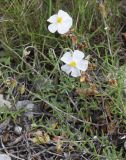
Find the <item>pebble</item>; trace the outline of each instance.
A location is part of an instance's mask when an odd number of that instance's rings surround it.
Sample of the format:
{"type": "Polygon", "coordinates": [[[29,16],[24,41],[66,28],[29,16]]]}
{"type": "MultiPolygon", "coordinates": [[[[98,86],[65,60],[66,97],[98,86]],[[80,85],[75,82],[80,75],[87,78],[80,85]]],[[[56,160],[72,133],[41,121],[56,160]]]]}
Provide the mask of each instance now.
{"type": "Polygon", "coordinates": [[[35,108],[37,108],[31,101],[27,100],[22,100],[24,101],[18,101],[16,105],[16,109],[18,110],[23,109],[25,110],[25,116],[29,118],[30,120],[33,116],[33,114],[35,110],[35,108]]]}
{"type": "Polygon", "coordinates": [[[20,135],[21,135],[22,131],[22,127],[18,126],[15,126],[14,131],[15,134],[20,135]]]}
{"type": "Polygon", "coordinates": [[[5,154],[0,154],[0,160],[11,160],[11,157],[5,154]]]}

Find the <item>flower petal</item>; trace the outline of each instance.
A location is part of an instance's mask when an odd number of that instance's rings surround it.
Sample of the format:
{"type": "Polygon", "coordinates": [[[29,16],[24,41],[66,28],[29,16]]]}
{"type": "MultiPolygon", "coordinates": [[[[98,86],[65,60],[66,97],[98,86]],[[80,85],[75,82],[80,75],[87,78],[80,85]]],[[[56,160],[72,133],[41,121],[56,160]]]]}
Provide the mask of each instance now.
{"type": "Polygon", "coordinates": [[[73,21],[71,17],[68,18],[63,21],[67,26],[68,28],[69,26],[69,29],[72,27],[73,21]]]}
{"type": "Polygon", "coordinates": [[[84,53],[78,50],[74,50],[73,55],[73,60],[77,62],[81,61],[84,57],[84,53]]]}
{"type": "Polygon", "coordinates": [[[71,74],[69,73],[73,70],[72,69],[69,65],[65,64],[66,65],[61,66],[61,70],[67,73],[67,74],[71,74]]]}
{"type": "Polygon", "coordinates": [[[81,75],[80,70],[77,68],[72,68],[71,76],[76,77],[82,76],[81,75]]]}
{"type": "Polygon", "coordinates": [[[48,30],[52,33],[55,33],[57,30],[57,25],[55,24],[51,24],[48,26],[48,30]]]}
{"type": "Polygon", "coordinates": [[[70,15],[66,12],[62,10],[59,10],[58,15],[58,17],[62,17],[64,20],[68,18],[71,18],[70,15]]]}
{"type": "Polygon", "coordinates": [[[56,23],[57,21],[57,19],[58,15],[56,14],[54,15],[52,15],[47,21],[51,23],[56,23]]]}
{"type": "Polygon", "coordinates": [[[86,71],[88,67],[88,60],[81,60],[81,61],[77,63],[77,67],[79,70],[86,71]]]}
{"type": "Polygon", "coordinates": [[[70,24],[67,25],[64,21],[64,23],[58,24],[58,33],[63,34],[67,33],[68,32],[70,28],[70,24]]]}
{"type": "Polygon", "coordinates": [[[72,61],[72,57],[70,52],[66,52],[61,58],[61,62],[62,61],[67,64],[68,64],[72,61]]]}

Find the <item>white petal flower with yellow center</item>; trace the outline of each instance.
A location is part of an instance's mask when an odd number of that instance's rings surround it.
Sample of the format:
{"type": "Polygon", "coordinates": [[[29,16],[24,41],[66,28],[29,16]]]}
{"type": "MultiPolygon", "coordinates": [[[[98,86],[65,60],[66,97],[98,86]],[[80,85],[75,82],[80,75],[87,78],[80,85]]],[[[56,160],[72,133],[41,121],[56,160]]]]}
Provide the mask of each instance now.
{"type": "Polygon", "coordinates": [[[76,77],[77,77],[81,76],[81,72],[79,71],[86,71],[88,67],[88,60],[82,58],[84,58],[84,53],[78,50],[74,50],[73,52],[66,52],[61,59],[61,61],[64,61],[62,62],[67,63],[61,67],[61,70],[67,73],[68,75],[71,74],[71,76],[76,77]]]}
{"type": "Polygon", "coordinates": [[[72,25],[73,21],[69,14],[68,13],[63,11],[64,10],[60,10],[59,9],[58,14],[52,15],[47,21],[51,23],[48,27],[48,28],[51,33],[55,33],[56,31],[61,34],[63,34],[67,33],[70,29],[72,25]]]}

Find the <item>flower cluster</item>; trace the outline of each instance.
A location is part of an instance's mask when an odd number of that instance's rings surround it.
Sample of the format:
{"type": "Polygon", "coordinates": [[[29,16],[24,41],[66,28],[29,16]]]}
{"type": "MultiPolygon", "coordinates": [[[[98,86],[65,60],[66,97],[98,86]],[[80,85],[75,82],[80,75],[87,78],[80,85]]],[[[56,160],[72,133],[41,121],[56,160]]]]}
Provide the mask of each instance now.
{"type": "MultiPolygon", "coordinates": [[[[78,50],[73,50],[75,51],[66,52],[61,58],[61,62],[62,60],[65,64],[61,67],[61,70],[65,72],[69,75],[69,74],[74,77],[78,77],[81,76],[81,71],[86,71],[88,67],[88,60],[84,59],[84,55],[85,56],[83,52],[78,50]]],[[[51,23],[48,27],[48,29],[51,33],[55,33],[56,31],[60,34],[66,34],[70,29],[72,27],[73,21],[71,17],[68,13],[63,11],[64,10],[59,10],[57,14],[52,15],[47,21],[51,23]]]]}

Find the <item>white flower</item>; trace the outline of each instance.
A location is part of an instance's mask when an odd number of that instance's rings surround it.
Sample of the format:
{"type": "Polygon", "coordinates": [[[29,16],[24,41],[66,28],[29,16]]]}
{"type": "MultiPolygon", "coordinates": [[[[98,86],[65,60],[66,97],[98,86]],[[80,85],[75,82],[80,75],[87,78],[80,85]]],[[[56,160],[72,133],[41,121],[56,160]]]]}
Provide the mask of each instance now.
{"type": "Polygon", "coordinates": [[[61,34],[64,34],[68,32],[72,25],[73,21],[72,19],[67,12],[62,11],[64,10],[60,10],[59,9],[58,14],[56,14],[50,17],[47,21],[51,23],[48,27],[48,28],[51,33],[55,33],[56,31],[61,34]]]}
{"type": "Polygon", "coordinates": [[[74,50],[74,52],[66,52],[61,59],[61,61],[64,61],[62,62],[67,63],[61,67],[62,70],[68,74],[72,73],[71,74],[71,76],[76,77],[81,76],[81,72],[79,71],[86,71],[88,67],[88,60],[84,59],[86,60],[82,59],[84,58],[84,53],[78,50],[74,50]]]}

